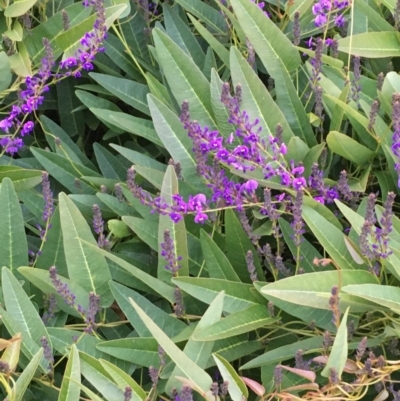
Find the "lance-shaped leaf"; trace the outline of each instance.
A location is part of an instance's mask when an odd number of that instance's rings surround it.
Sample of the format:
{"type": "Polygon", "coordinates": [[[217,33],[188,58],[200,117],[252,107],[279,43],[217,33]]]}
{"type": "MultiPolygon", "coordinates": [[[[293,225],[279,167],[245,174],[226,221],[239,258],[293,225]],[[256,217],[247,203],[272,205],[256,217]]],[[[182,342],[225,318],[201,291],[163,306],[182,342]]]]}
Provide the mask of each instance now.
{"type": "Polygon", "coordinates": [[[347,248],[343,238],[343,233],[320,214],[309,206],[304,206],[302,215],[308,226],[329,255],[338,265],[342,269],[359,269],[359,265],[355,262],[347,248]]]}
{"type": "Polygon", "coordinates": [[[213,356],[223,379],[229,383],[228,387],[228,391],[233,401],[242,401],[248,399],[248,390],[244,382],[234,369],[230,364],[230,363],[220,356],[215,353],[213,356]]]}
{"type": "Polygon", "coordinates": [[[210,98],[210,90],[209,83],[200,69],[188,55],[164,33],[158,29],[153,29],[153,35],[159,63],[162,68],[174,96],[180,107],[184,100],[189,101],[191,119],[198,120],[200,124],[208,126],[211,129],[215,128],[214,118],[212,114],[212,110],[210,98]]]}
{"type": "Polygon", "coordinates": [[[111,280],[111,275],[106,261],[103,255],[102,255],[92,248],[84,247],[81,240],[83,240],[93,245],[97,245],[89,226],[77,207],[68,196],[62,192],[59,196],[59,202],[61,225],[63,236],[64,250],[67,263],[68,273],[71,280],[78,282],[80,286],[89,292],[93,292],[100,296],[100,301],[102,306],[106,307],[110,306],[113,300],[111,292],[108,285],[108,281],[111,280]]]}
{"type": "MultiPolygon", "coordinates": [[[[165,241],[166,231],[169,233],[170,242],[168,241],[172,248],[173,253],[177,259],[181,259],[177,262],[180,267],[177,274],[181,276],[189,276],[187,235],[186,230],[185,223],[183,219],[177,223],[174,223],[169,215],[160,215],[158,230],[158,250],[159,254],[158,265],[158,278],[163,281],[169,282],[172,274],[164,267],[169,264],[162,255],[163,250],[161,244],[168,246],[165,241]]],[[[175,171],[174,166],[169,165],[164,176],[161,192],[161,196],[162,202],[171,206],[174,204],[173,195],[179,194],[178,180],[175,171]]]]}
{"type": "Polygon", "coordinates": [[[40,348],[30,361],[29,363],[21,373],[12,390],[13,395],[12,400],[15,401],[23,401],[24,399],[25,392],[27,388],[35,374],[42,359],[43,355],[43,348],[40,348]]]}
{"type": "MultiPolygon", "coordinates": [[[[203,341],[196,339],[196,333],[218,322],[221,316],[225,292],[221,291],[208,308],[197,325],[192,335],[186,344],[183,352],[194,362],[201,368],[206,368],[207,362],[211,354],[214,345],[214,341],[203,341]]],[[[181,388],[181,382],[175,378],[180,377],[185,375],[179,366],[176,366],[171,374],[166,386],[167,394],[174,388],[181,388]]]]}
{"type": "Polygon", "coordinates": [[[294,135],[284,115],[263,83],[236,47],[232,47],[230,54],[230,61],[233,85],[241,84],[242,94],[241,108],[247,112],[252,120],[259,119],[263,130],[260,135],[266,139],[271,135],[275,136],[275,130],[278,123],[283,127],[283,139],[287,144],[294,135]]]}
{"type": "Polygon", "coordinates": [[[245,310],[234,313],[211,325],[200,330],[198,325],[193,337],[198,341],[212,341],[235,336],[240,334],[247,333],[258,328],[265,327],[274,323],[280,320],[280,318],[271,318],[266,307],[263,305],[254,305],[245,309],[245,310]]]}
{"type": "Polygon", "coordinates": [[[166,106],[155,97],[152,95],[148,95],[148,102],[151,114],[153,118],[155,128],[160,139],[164,145],[164,146],[170,153],[175,162],[179,162],[182,167],[182,175],[186,181],[199,186],[201,182],[197,174],[196,167],[196,162],[192,150],[193,145],[192,142],[178,117],[166,106]]]}
{"type": "Polygon", "coordinates": [[[70,353],[68,357],[68,362],[64,372],[64,376],[62,382],[59,396],[58,401],[75,401],[79,400],[81,390],[79,384],[81,381],[81,376],[79,354],[77,348],[75,344],[73,344],[70,353]]]}
{"type": "MultiPolygon", "coordinates": [[[[49,338],[46,328],[37,310],[28,296],[23,289],[21,285],[9,269],[3,266],[2,273],[2,287],[5,306],[8,314],[12,317],[14,327],[22,334],[23,342],[27,339],[30,339],[36,343],[39,348],[42,336],[49,338]]],[[[48,344],[51,348],[51,343],[48,344]]]]}
{"type": "Polygon", "coordinates": [[[2,266],[6,266],[14,272],[20,266],[28,264],[28,247],[24,225],[24,221],[19,201],[10,178],[7,177],[2,180],[0,191],[0,203],[2,206],[2,212],[0,215],[0,260],[2,266]]]}
{"type": "Polygon", "coordinates": [[[235,282],[219,279],[214,279],[195,277],[178,277],[171,280],[174,283],[184,291],[203,302],[210,304],[221,291],[225,291],[224,311],[232,313],[242,310],[247,307],[256,304],[264,304],[265,302],[260,295],[256,292],[251,284],[235,282]]]}
{"type": "Polygon", "coordinates": [[[186,377],[194,383],[198,392],[203,395],[209,390],[212,383],[211,377],[174,344],[170,339],[136,303],[131,298],[130,301],[132,305],[156,340],[169,356],[181,370],[185,377],[186,377]]]}
{"type": "Polygon", "coordinates": [[[331,350],[328,361],[325,367],[321,373],[322,376],[326,377],[330,377],[333,369],[336,373],[340,379],[346,363],[348,352],[347,320],[349,309],[348,307],[343,316],[335,338],[334,343],[331,350]]]}
{"type": "Polygon", "coordinates": [[[129,386],[132,390],[132,396],[131,401],[140,401],[146,399],[146,393],[138,383],[128,374],[124,371],[113,364],[106,360],[100,359],[100,362],[102,366],[107,372],[120,389],[125,390],[129,386]]]}
{"type": "Polygon", "coordinates": [[[218,246],[207,232],[202,229],[200,232],[200,238],[201,246],[207,269],[210,277],[212,278],[225,279],[229,281],[233,281],[240,282],[240,279],[233,268],[231,264],[226,256],[218,246]]]}

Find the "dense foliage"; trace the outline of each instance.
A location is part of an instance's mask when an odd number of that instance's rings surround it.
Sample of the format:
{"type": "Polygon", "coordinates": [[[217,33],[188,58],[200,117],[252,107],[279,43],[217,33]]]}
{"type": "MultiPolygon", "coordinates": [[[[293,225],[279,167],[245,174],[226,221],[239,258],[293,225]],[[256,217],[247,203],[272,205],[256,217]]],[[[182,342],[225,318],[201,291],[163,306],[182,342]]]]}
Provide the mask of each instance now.
{"type": "Polygon", "coordinates": [[[245,0],[179,0],[154,3],[143,0],[18,0],[1,0],[0,97],[2,101],[0,130],[0,244],[1,282],[0,368],[1,396],[8,401],[63,401],[232,400],[400,400],[400,359],[400,222],[396,197],[400,194],[400,45],[400,0],[271,0],[264,2],[245,0]]]}

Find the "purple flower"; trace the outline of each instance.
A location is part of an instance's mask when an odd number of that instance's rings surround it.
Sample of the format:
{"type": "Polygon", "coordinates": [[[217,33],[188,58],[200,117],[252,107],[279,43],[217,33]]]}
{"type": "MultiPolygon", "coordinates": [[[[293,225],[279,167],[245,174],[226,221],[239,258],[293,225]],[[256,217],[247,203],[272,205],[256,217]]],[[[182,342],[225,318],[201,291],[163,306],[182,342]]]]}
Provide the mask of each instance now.
{"type": "Polygon", "coordinates": [[[315,19],[315,23],[316,27],[320,27],[326,24],[327,22],[327,18],[325,14],[318,14],[315,19]]]}
{"type": "Polygon", "coordinates": [[[206,214],[199,212],[201,213],[196,214],[194,221],[197,223],[203,224],[208,220],[208,216],[206,214]]]}
{"type": "Polygon", "coordinates": [[[294,178],[292,182],[293,188],[297,190],[300,190],[305,188],[306,186],[306,181],[304,177],[300,177],[298,178],[294,178]]]}
{"type": "Polygon", "coordinates": [[[179,222],[183,219],[182,215],[174,212],[173,212],[169,214],[170,218],[172,219],[174,223],[178,223],[179,222]]]}
{"type": "Polygon", "coordinates": [[[69,69],[73,67],[77,66],[78,62],[76,58],[74,57],[70,57],[60,62],[60,67],[62,68],[69,69]]]}
{"type": "Polygon", "coordinates": [[[34,127],[34,123],[31,121],[27,121],[23,126],[22,130],[20,132],[22,137],[28,134],[33,131],[34,127]]]}
{"type": "Polygon", "coordinates": [[[1,129],[7,133],[9,132],[9,128],[11,128],[13,124],[12,125],[12,120],[11,120],[8,118],[7,118],[0,121],[0,129],[1,129]]]}
{"type": "Polygon", "coordinates": [[[95,321],[95,317],[99,309],[100,305],[100,296],[99,296],[92,292],[90,292],[89,295],[89,306],[87,311],[85,314],[85,322],[87,326],[84,331],[89,334],[93,333],[97,328],[97,325],[95,321]]]}
{"type": "Polygon", "coordinates": [[[47,172],[43,172],[42,175],[42,193],[45,204],[42,217],[44,221],[47,221],[51,216],[54,210],[53,201],[53,194],[50,187],[49,175],[47,172]]]}
{"type": "Polygon", "coordinates": [[[336,15],[335,21],[335,25],[338,27],[343,27],[345,25],[346,21],[346,20],[343,15],[338,15],[337,17],[336,15]]]}
{"type": "Polygon", "coordinates": [[[49,270],[50,277],[53,284],[57,292],[64,300],[66,304],[70,306],[74,306],[75,304],[75,296],[70,290],[68,284],[62,282],[58,276],[57,274],[57,270],[55,266],[51,266],[49,270]]]}
{"type": "Polygon", "coordinates": [[[164,242],[160,244],[161,248],[161,256],[167,261],[167,265],[164,267],[168,270],[175,276],[181,267],[179,262],[183,257],[176,257],[175,245],[173,240],[171,237],[169,230],[164,230],[164,242]]]}
{"type": "Polygon", "coordinates": [[[255,192],[254,191],[258,188],[258,182],[255,180],[251,180],[253,179],[249,180],[241,186],[241,190],[244,191],[245,191],[250,194],[255,192]]]}

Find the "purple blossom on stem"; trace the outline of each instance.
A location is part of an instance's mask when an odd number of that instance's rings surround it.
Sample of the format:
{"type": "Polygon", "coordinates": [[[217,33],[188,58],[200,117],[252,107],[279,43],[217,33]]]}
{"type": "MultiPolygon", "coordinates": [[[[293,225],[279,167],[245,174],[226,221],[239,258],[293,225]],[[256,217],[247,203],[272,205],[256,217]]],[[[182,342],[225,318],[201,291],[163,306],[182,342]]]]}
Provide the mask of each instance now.
{"type": "Polygon", "coordinates": [[[252,281],[253,282],[258,280],[257,275],[256,268],[254,264],[254,259],[253,252],[249,250],[246,254],[246,262],[248,271],[250,275],[250,278],[252,281]]]}
{"type": "Polygon", "coordinates": [[[47,309],[44,313],[42,317],[42,321],[46,324],[47,323],[54,317],[57,306],[56,298],[55,298],[54,294],[49,294],[47,301],[47,309]]]}
{"type": "Polygon", "coordinates": [[[301,30],[300,29],[300,14],[297,10],[294,15],[293,26],[293,30],[292,28],[293,34],[293,44],[297,47],[300,43],[301,30]]]}
{"type": "Polygon", "coordinates": [[[54,359],[51,348],[49,344],[48,339],[44,336],[42,336],[41,339],[41,344],[43,348],[44,352],[43,357],[49,362],[48,369],[50,371],[53,369],[54,359]]]}
{"type": "Polygon", "coordinates": [[[161,256],[167,261],[167,265],[164,267],[168,270],[174,275],[172,276],[177,276],[177,273],[181,267],[178,262],[182,260],[181,256],[176,257],[176,253],[175,246],[173,239],[171,237],[169,230],[164,230],[164,241],[161,245],[161,256]]]}
{"type": "Polygon", "coordinates": [[[391,149],[397,160],[395,164],[395,170],[399,178],[398,181],[398,186],[400,189],[400,93],[394,93],[392,97],[392,112],[393,130],[394,130],[392,138],[392,144],[391,149]]]}
{"type": "Polygon", "coordinates": [[[298,190],[296,194],[295,200],[293,204],[292,209],[293,220],[291,226],[293,230],[293,234],[292,238],[296,246],[298,248],[303,240],[302,236],[305,232],[304,227],[304,223],[302,217],[302,213],[303,197],[304,195],[302,190],[298,190]]]}
{"type": "Polygon", "coordinates": [[[53,194],[50,187],[49,175],[46,171],[42,172],[42,192],[43,198],[45,203],[42,217],[44,221],[45,221],[49,220],[52,215],[54,210],[53,201],[53,194]]]}
{"type": "Polygon", "coordinates": [[[99,296],[92,292],[90,292],[89,295],[89,305],[88,309],[85,314],[85,321],[86,327],[84,331],[89,334],[93,333],[97,328],[97,325],[95,319],[96,315],[99,310],[100,306],[100,296],[99,296]]]}
{"type": "Polygon", "coordinates": [[[103,248],[107,246],[109,242],[106,238],[104,232],[104,221],[102,217],[101,211],[98,205],[94,204],[92,208],[93,214],[93,228],[95,233],[98,234],[98,247],[103,248]]]}
{"type": "Polygon", "coordinates": [[[124,401],[131,401],[132,397],[133,394],[132,389],[130,386],[126,386],[124,392],[124,401]]]}
{"type": "Polygon", "coordinates": [[[174,308],[175,315],[179,318],[181,318],[185,313],[185,306],[183,302],[183,295],[179,287],[175,287],[174,292],[174,301],[175,299],[174,308]]]}
{"type": "Polygon", "coordinates": [[[50,278],[57,292],[64,300],[66,304],[72,307],[75,305],[75,296],[71,291],[69,288],[68,284],[62,282],[58,276],[57,274],[57,270],[55,266],[53,266],[49,268],[50,278]]]}
{"type": "Polygon", "coordinates": [[[361,78],[361,59],[359,56],[355,56],[353,60],[353,77],[351,89],[351,95],[352,99],[356,102],[358,108],[360,107],[359,100],[360,100],[361,88],[360,82],[361,78]]]}

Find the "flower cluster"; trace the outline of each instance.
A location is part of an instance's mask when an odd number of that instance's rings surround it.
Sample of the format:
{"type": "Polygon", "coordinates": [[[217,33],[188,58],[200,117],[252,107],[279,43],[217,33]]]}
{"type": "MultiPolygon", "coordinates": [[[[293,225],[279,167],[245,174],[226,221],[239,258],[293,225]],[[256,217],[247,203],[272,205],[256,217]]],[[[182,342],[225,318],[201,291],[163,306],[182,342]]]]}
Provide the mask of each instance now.
{"type": "MultiPolygon", "coordinates": [[[[393,253],[389,248],[389,236],[393,229],[392,221],[393,211],[393,207],[395,196],[394,192],[389,192],[384,205],[384,209],[381,217],[379,221],[380,227],[375,226],[377,221],[374,208],[375,208],[376,196],[375,194],[370,194],[367,203],[364,223],[362,227],[359,239],[360,250],[362,255],[371,262],[378,259],[385,259],[393,253]]],[[[379,266],[372,264],[372,270],[374,273],[378,273],[379,266]]]]}
{"type": "Polygon", "coordinates": [[[49,85],[51,78],[55,83],[58,79],[72,75],[77,78],[81,76],[81,70],[93,70],[93,61],[97,53],[102,52],[105,50],[102,44],[107,35],[107,31],[104,4],[104,0],[83,0],[84,7],[94,6],[96,17],[93,31],[85,34],[81,41],[82,49],[79,49],[76,55],[61,61],[59,65],[61,69],[67,69],[67,71],[53,73],[52,69],[55,65],[53,53],[49,40],[45,37],[43,40],[44,56],[41,61],[41,66],[37,74],[31,77],[27,77],[24,84],[25,88],[19,92],[19,96],[20,100],[19,105],[13,105],[8,117],[0,121],[0,129],[8,135],[0,137],[0,145],[5,153],[12,155],[16,153],[24,146],[23,137],[31,133],[34,129],[34,121],[27,121],[28,115],[37,110],[44,100],[44,93],[49,91],[49,85]]]}
{"type": "Polygon", "coordinates": [[[312,6],[312,11],[315,17],[314,23],[317,27],[321,27],[327,24],[330,15],[335,14],[334,24],[338,27],[343,27],[346,22],[345,17],[339,12],[350,5],[349,1],[343,1],[333,0],[335,1],[327,0],[319,0],[312,6]]]}

